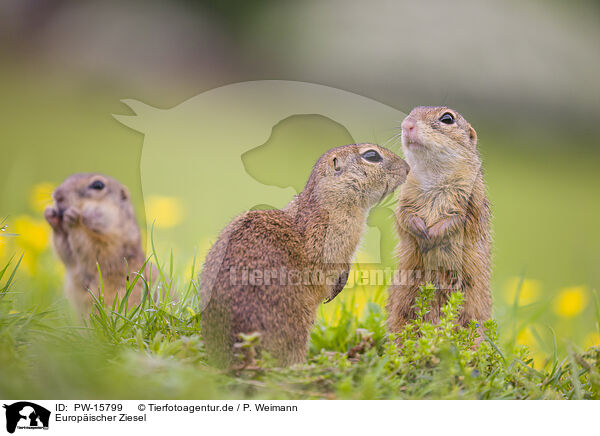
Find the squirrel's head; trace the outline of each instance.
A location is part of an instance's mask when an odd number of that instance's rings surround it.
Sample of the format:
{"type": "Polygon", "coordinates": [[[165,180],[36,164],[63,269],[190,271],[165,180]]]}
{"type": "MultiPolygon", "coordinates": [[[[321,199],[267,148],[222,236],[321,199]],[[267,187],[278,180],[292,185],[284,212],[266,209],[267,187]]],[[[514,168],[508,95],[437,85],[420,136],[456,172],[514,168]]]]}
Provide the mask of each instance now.
{"type": "Polygon", "coordinates": [[[419,163],[424,163],[437,170],[437,164],[450,163],[454,161],[470,158],[476,154],[477,134],[468,122],[456,111],[443,106],[437,107],[420,106],[413,109],[401,124],[403,151],[411,167],[420,167],[419,163]]]}
{"type": "Polygon", "coordinates": [[[405,181],[409,170],[408,164],[401,158],[389,150],[374,144],[353,144],[335,148],[328,151],[318,160],[312,172],[307,185],[318,198],[320,203],[329,206],[368,209],[376,204],[387,195],[391,193],[401,184],[405,181]]]}
{"type": "Polygon", "coordinates": [[[110,215],[121,218],[125,216],[134,216],[133,206],[130,201],[130,194],[126,187],[113,178],[101,174],[91,173],[78,173],[70,176],[52,193],[59,219],[68,207],[74,207],[81,210],[86,207],[97,207],[102,209],[107,216],[110,215]]]}

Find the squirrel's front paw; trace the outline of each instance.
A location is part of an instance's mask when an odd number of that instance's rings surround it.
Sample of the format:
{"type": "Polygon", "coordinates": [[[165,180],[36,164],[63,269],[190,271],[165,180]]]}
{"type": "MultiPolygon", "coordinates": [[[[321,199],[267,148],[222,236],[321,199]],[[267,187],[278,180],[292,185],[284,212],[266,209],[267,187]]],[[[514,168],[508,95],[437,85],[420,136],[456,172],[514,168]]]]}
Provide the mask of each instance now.
{"type": "Polygon", "coordinates": [[[416,237],[423,241],[428,241],[430,238],[428,230],[426,225],[422,218],[416,215],[411,215],[408,219],[408,227],[411,233],[416,237]]]}
{"type": "Polygon", "coordinates": [[[81,214],[79,210],[73,207],[69,207],[64,211],[63,216],[63,220],[66,225],[70,227],[72,227],[76,225],[79,221],[81,216],[81,214]]]}
{"type": "Polygon", "coordinates": [[[437,243],[441,241],[447,233],[448,229],[448,223],[444,221],[440,221],[430,227],[428,230],[429,235],[432,241],[437,243]]]}
{"type": "Polygon", "coordinates": [[[47,207],[44,212],[44,216],[47,221],[53,229],[57,230],[60,226],[60,217],[58,211],[53,207],[47,207]]]}

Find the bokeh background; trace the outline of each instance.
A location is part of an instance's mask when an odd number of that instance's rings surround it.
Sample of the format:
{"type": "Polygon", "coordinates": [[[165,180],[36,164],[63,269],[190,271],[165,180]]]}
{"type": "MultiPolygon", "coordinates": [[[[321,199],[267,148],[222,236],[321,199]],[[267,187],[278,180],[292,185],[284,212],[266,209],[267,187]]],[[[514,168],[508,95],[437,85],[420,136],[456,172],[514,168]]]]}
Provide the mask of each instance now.
{"type": "MultiPolygon", "coordinates": [[[[599,327],[595,323],[594,291],[600,286],[600,132],[600,2],[591,0],[499,1],[484,0],[403,2],[330,0],[294,1],[183,0],[164,2],[149,0],[1,0],[0,11],[0,220],[7,216],[5,233],[18,233],[17,237],[0,237],[0,260],[24,253],[18,290],[25,295],[33,277],[58,289],[48,300],[35,302],[40,311],[60,294],[61,268],[49,249],[49,229],[41,215],[55,186],[72,172],[99,171],[116,177],[131,189],[140,223],[145,227],[147,215],[158,218],[155,238],[161,247],[173,250],[181,269],[188,268],[192,257],[169,242],[191,209],[174,195],[142,195],[140,165],[144,136],[116,121],[111,114],[132,114],[122,99],[136,99],[158,108],[171,108],[204,91],[235,82],[268,79],[298,80],[338,88],[374,99],[406,113],[416,105],[447,105],[460,111],[477,129],[493,213],[494,242],[492,288],[496,316],[505,339],[529,345],[535,354],[552,352],[554,330],[561,349],[569,342],[580,348],[600,343],[599,327]]],[[[300,117],[273,131],[272,141],[311,148],[318,141],[327,148],[349,142],[345,129],[319,117],[300,117]]],[[[265,144],[252,154],[240,156],[250,175],[260,182],[299,190],[311,160],[300,162],[279,151],[268,153],[278,170],[263,169],[265,144]]],[[[368,288],[356,288],[357,314],[369,296],[368,288]]],[[[382,208],[372,218],[376,223],[392,222],[388,209],[382,208]]],[[[203,147],[189,148],[189,159],[203,159],[203,147]]],[[[335,305],[329,314],[334,322],[335,305]]]]}

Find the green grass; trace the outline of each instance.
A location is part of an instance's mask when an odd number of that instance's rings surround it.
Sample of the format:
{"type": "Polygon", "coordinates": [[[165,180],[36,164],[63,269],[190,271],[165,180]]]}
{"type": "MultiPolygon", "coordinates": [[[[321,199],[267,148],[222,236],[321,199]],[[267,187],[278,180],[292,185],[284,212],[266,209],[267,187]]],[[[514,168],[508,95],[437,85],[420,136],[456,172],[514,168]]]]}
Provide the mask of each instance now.
{"type": "MultiPolygon", "coordinates": [[[[422,315],[397,335],[390,336],[385,330],[384,293],[379,291],[365,306],[364,313],[357,315],[353,309],[354,293],[342,293],[336,322],[325,322],[322,309],[311,333],[307,362],[290,368],[275,368],[267,361],[251,360],[231,371],[218,370],[207,365],[200,324],[196,264],[184,276],[175,276],[172,253],[167,262],[161,263],[158,283],[144,283],[146,294],[141,304],[127,311],[126,297],[109,308],[103,305],[102,291],[87,322],[82,322],[72,313],[60,290],[60,274],[49,269],[28,276],[16,274],[20,260],[14,259],[0,271],[0,397],[5,398],[108,398],[131,399],[215,398],[324,399],[450,398],[479,399],[561,399],[600,398],[600,349],[578,350],[573,346],[562,356],[555,345],[544,369],[535,369],[526,347],[502,346],[495,320],[485,322],[485,337],[478,348],[473,346],[477,336],[475,324],[463,329],[454,324],[463,299],[460,293],[452,294],[440,324],[434,325],[422,320],[436,291],[431,285],[424,287],[416,309],[422,315]],[[177,300],[160,293],[156,301],[150,297],[158,289],[166,289],[171,282],[176,290],[177,300]]],[[[243,348],[249,357],[258,338],[248,336],[243,348]]],[[[154,251],[150,258],[155,262],[160,259],[154,251]]],[[[129,285],[131,290],[135,284],[136,276],[129,285]]]]}

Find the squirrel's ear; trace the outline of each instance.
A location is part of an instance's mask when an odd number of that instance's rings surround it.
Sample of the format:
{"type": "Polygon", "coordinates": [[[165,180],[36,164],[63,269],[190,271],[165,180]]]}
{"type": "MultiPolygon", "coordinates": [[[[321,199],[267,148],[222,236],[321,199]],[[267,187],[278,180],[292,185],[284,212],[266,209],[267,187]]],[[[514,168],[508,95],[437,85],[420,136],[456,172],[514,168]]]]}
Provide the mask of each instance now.
{"type": "Polygon", "coordinates": [[[473,146],[476,146],[477,144],[477,134],[473,127],[470,125],[468,125],[469,137],[473,146]]]}
{"type": "Polygon", "coordinates": [[[330,161],[332,170],[336,173],[338,173],[340,172],[342,168],[340,158],[336,156],[333,156],[330,161]]]}
{"type": "Polygon", "coordinates": [[[121,192],[121,200],[124,201],[128,200],[130,196],[129,191],[126,187],[122,187],[121,192]]]}

